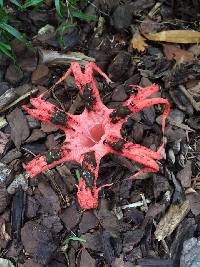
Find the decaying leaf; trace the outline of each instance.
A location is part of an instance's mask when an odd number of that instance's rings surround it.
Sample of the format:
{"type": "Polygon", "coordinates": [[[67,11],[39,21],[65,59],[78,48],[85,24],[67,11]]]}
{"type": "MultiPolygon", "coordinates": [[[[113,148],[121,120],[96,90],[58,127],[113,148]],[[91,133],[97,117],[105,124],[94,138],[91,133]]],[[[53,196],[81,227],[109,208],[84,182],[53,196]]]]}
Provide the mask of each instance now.
{"type": "Polygon", "coordinates": [[[133,36],[132,41],[131,39],[132,46],[133,48],[138,50],[140,52],[144,52],[148,46],[148,45],[149,44],[145,43],[145,39],[139,32],[138,30],[133,36]]]}
{"type": "Polygon", "coordinates": [[[8,259],[0,258],[0,266],[7,267],[14,267],[13,263],[9,260],[8,259]]]}
{"type": "Polygon", "coordinates": [[[11,238],[7,232],[6,231],[6,223],[4,219],[2,217],[0,220],[0,235],[1,245],[4,249],[5,248],[9,240],[11,240],[11,238]],[[4,245],[5,243],[5,247],[4,245]]]}
{"type": "Polygon", "coordinates": [[[0,117],[0,129],[4,127],[8,124],[5,118],[4,117],[0,117]]]}
{"type": "MultiPolygon", "coordinates": [[[[9,104],[3,106],[2,110],[1,108],[1,104],[0,107],[0,112],[4,112],[5,111],[11,107],[15,105],[19,102],[23,100],[33,94],[37,92],[38,90],[36,86],[35,88],[32,88],[34,89],[17,98],[16,94],[15,96],[15,100],[14,98],[12,103],[12,100],[10,104],[10,101],[9,104]]],[[[1,119],[0,121],[0,126],[1,124],[1,119]]]]}
{"type": "Polygon", "coordinates": [[[193,53],[180,48],[173,44],[163,44],[163,50],[165,55],[168,60],[175,60],[177,64],[179,64],[192,61],[194,58],[194,57],[193,53]]]}
{"type": "Polygon", "coordinates": [[[158,241],[164,240],[167,236],[171,235],[171,234],[183,219],[186,216],[190,209],[189,201],[184,201],[183,203],[174,205],[171,205],[168,211],[164,216],[156,227],[155,236],[158,241]]]}
{"type": "Polygon", "coordinates": [[[11,113],[7,115],[7,119],[11,128],[11,138],[13,141],[16,147],[19,148],[24,141],[29,137],[30,131],[27,120],[25,116],[22,111],[18,108],[15,108],[11,113]]]}
{"type": "Polygon", "coordinates": [[[85,66],[88,62],[94,62],[95,60],[94,58],[86,56],[86,55],[80,52],[69,52],[68,54],[55,51],[49,50],[38,49],[39,54],[39,58],[40,64],[53,65],[69,65],[74,61],[78,61],[81,66],[85,66]]]}
{"type": "Polygon", "coordinates": [[[200,81],[197,81],[195,85],[189,88],[188,89],[189,93],[193,96],[198,97],[200,97],[200,81]]]}
{"type": "Polygon", "coordinates": [[[149,33],[147,34],[143,33],[144,36],[149,40],[156,41],[160,41],[176,43],[186,43],[184,44],[191,43],[199,43],[200,41],[200,32],[191,30],[170,30],[166,31],[162,31],[157,33],[149,33]]]}
{"type": "Polygon", "coordinates": [[[200,194],[193,189],[192,188],[188,188],[186,191],[186,197],[189,202],[191,211],[195,216],[198,216],[200,213],[200,204],[199,206],[200,200],[200,194]]]}
{"type": "Polygon", "coordinates": [[[3,154],[3,153],[8,142],[9,142],[8,135],[0,131],[0,155],[3,154]]]}
{"type": "MultiPolygon", "coordinates": [[[[187,125],[183,123],[179,123],[172,119],[173,118],[168,117],[167,121],[171,123],[170,124],[177,127],[187,131],[194,132],[196,131],[194,130],[187,125]]],[[[161,125],[161,116],[159,116],[156,118],[156,122],[160,125],[161,125]]]]}

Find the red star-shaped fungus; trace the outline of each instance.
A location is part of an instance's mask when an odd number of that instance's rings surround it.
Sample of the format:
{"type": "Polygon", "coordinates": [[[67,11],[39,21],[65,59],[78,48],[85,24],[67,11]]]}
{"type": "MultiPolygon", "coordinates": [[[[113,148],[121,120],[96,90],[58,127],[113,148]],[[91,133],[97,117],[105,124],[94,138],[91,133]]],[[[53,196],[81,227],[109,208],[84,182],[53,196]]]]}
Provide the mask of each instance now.
{"type": "Polygon", "coordinates": [[[30,99],[33,108],[28,108],[27,106],[23,106],[27,112],[37,119],[58,127],[63,130],[66,136],[66,140],[60,150],[53,150],[43,155],[38,156],[24,166],[29,175],[32,177],[42,172],[66,161],[74,160],[82,164],[81,180],[79,182],[77,195],[80,206],[85,209],[97,208],[98,204],[98,194],[100,189],[96,185],[101,158],[110,153],[121,155],[135,161],[145,167],[133,176],[134,177],[145,172],[156,172],[160,169],[156,160],[162,159],[161,151],[163,144],[157,152],[140,145],[125,141],[120,132],[123,124],[132,113],[141,111],[143,109],[157,104],[161,104],[165,105],[165,110],[162,119],[162,130],[164,133],[165,121],[170,109],[169,103],[166,99],[158,98],[146,99],[160,89],[157,85],[153,84],[152,86],[144,88],[138,87],[139,91],[136,95],[132,95],[129,99],[116,109],[108,109],[102,102],[93,75],[94,70],[100,74],[109,82],[111,82],[107,75],[98,68],[95,63],[88,63],[85,67],[85,72],[82,71],[78,63],[74,62],[66,73],[56,84],[56,85],[66,79],[69,75],[74,74],[76,84],[82,97],[85,101],[85,108],[82,114],[78,115],[73,115],[65,112],[59,109],[54,105],[45,101],[40,97],[30,99]]]}

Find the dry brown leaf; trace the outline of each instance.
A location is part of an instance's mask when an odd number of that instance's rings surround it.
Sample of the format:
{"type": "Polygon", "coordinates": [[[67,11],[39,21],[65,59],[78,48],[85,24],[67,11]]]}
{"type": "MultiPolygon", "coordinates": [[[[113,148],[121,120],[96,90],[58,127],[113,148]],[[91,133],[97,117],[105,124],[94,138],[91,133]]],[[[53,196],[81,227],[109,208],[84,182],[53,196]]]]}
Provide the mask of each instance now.
{"type": "Polygon", "coordinates": [[[188,30],[171,30],[167,31],[164,31],[156,33],[149,33],[147,34],[143,33],[143,34],[148,40],[157,41],[162,41],[176,43],[199,43],[200,41],[200,32],[196,31],[188,30]]]}
{"type": "Polygon", "coordinates": [[[0,129],[4,127],[8,124],[4,117],[0,117],[0,129]]]}
{"type": "Polygon", "coordinates": [[[187,189],[186,198],[189,202],[192,213],[196,216],[198,216],[200,213],[200,204],[199,206],[200,200],[200,194],[194,190],[193,193],[191,189],[191,192],[188,190],[187,189]]]}
{"type": "Polygon", "coordinates": [[[141,36],[139,32],[137,31],[133,36],[132,40],[131,41],[133,48],[138,50],[140,52],[144,52],[148,46],[147,42],[146,44],[145,42],[145,38],[141,36]]]}
{"type": "Polygon", "coordinates": [[[164,216],[156,227],[155,236],[158,241],[164,240],[167,236],[171,235],[171,234],[183,219],[186,216],[190,209],[189,201],[184,201],[183,203],[175,205],[171,205],[168,211],[164,216]]]}
{"type": "Polygon", "coordinates": [[[189,93],[193,96],[198,97],[200,97],[200,81],[197,81],[194,86],[188,88],[189,93]]]}
{"type": "Polygon", "coordinates": [[[8,137],[10,136],[0,131],[0,155],[2,155],[8,142],[9,142],[9,141],[8,137]]]}
{"type": "Polygon", "coordinates": [[[194,57],[193,53],[180,48],[172,44],[163,44],[163,50],[165,55],[168,60],[172,60],[175,59],[176,63],[179,64],[186,62],[192,61],[194,58],[194,57]]]}

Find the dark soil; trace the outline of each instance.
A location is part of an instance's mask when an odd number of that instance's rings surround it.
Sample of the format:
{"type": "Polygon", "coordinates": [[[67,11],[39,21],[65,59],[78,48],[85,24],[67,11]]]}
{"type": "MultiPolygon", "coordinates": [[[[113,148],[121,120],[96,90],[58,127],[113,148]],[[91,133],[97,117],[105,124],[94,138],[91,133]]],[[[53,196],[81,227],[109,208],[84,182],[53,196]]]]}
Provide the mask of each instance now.
{"type": "MultiPolygon", "coordinates": [[[[199,19],[200,1],[159,1],[154,0],[114,1],[95,0],[79,7],[86,13],[97,16],[98,22],[77,21],[77,27],[68,30],[64,35],[64,48],[60,46],[55,30],[44,34],[38,34],[39,29],[49,24],[57,28],[58,20],[55,14],[54,1],[49,1],[39,9],[34,9],[18,15],[17,24],[30,38],[37,49],[35,54],[16,40],[11,41],[16,55],[17,67],[5,57],[0,69],[0,244],[1,258],[9,259],[15,266],[24,267],[97,267],[110,266],[114,267],[149,266],[170,267],[175,266],[194,267],[200,264],[199,252],[200,246],[198,239],[200,235],[200,132],[200,70],[199,65],[200,47],[196,44],[182,44],[147,41],[146,51],[141,52],[133,48],[132,37],[137,31],[192,30],[200,31],[199,19]],[[45,95],[46,100],[72,113],[81,114],[83,106],[73,79],[69,79],[63,84],[58,86],[53,92],[47,90],[69,69],[69,61],[55,59],[53,64],[45,63],[44,54],[46,50],[51,51],[58,51],[66,55],[72,52],[80,52],[94,59],[96,63],[114,81],[110,86],[101,78],[96,76],[99,90],[104,104],[111,108],[119,105],[129,97],[132,92],[130,85],[137,84],[144,87],[155,83],[159,84],[161,89],[157,95],[168,99],[171,105],[171,110],[165,132],[165,160],[160,161],[160,173],[146,175],[135,181],[127,180],[139,166],[129,160],[111,154],[101,160],[99,183],[104,184],[113,183],[112,187],[103,189],[100,194],[98,210],[81,211],[76,198],[76,171],[79,166],[76,162],[68,162],[34,178],[30,179],[24,175],[23,165],[39,154],[60,146],[64,139],[63,133],[58,129],[35,120],[22,109],[22,104],[27,104],[32,96],[48,91],[45,95]],[[195,246],[193,252],[183,245],[187,239],[187,246],[195,246]],[[161,230],[160,221],[165,220],[166,224],[161,230]],[[158,8],[152,16],[152,11],[159,4],[158,8]],[[175,223],[174,230],[168,229],[175,223]],[[187,202],[187,208],[182,207],[187,202]],[[184,246],[184,255],[181,255],[184,246]]],[[[125,123],[123,131],[129,140],[153,149],[159,145],[161,137],[161,129],[159,116],[161,107],[156,106],[135,114],[125,123]]]]}

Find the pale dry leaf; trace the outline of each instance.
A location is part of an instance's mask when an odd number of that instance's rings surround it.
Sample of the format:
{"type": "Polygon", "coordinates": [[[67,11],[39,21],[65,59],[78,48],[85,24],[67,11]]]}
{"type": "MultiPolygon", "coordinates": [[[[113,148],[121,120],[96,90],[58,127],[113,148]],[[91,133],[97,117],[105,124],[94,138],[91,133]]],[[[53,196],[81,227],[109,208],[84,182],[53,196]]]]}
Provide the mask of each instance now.
{"type": "Polygon", "coordinates": [[[200,41],[200,32],[191,30],[167,30],[169,31],[164,31],[156,33],[149,33],[147,34],[143,33],[144,36],[149,40],[156,41],[160,41],[176,43],[186,43],[184,44],[191,43],[199,43],[200,41]]]}
{"type": "Polygon", "coordinates": [[[194,58],[194,57],[193,53],[180,48],[172,44],[163,44],[163,50],[165,55],[168,60],[172,60],[174,59],[178,65],[183,63],[192,61],[194,58]]]}
{"type": "Polygon", "coordinates": [[[188,89],[189,93],[193,96],[200,97],[200,81],[196,81],[198,82],[193,86],[188,89]]]}
{"type": "Polygon", "coordinates": [[[186,198],[189,202],[191,211],[195,216],[198,216],[200,213],[200,204],[199,206],[200,200],[200,194],[197,192],[196,191],[192,192],[190,192],[190,194],[188,189],[186,196],[186,198]]]}
{"type": "Polygon", "coordinates": [[[5,118],[4,117],[0,117],[0,129],[4,127],[8,124],[5,118]]]}
{"type": "Polygon", "coordinates": [[[15,267],[11,261],[7,259],[1,258],[0,259],[0,267],[15,267]]]}
{"type": "Polygon", "coordinates": [[[156,227],[155,236],[158,241],[164,240],[166,237],[171,235],[171,234],[188,213],[190,209],[189,201],[184,201],[183,203],[174,205],[171,205],[168,211],[167,212],[156,227]]]}
{"type": "Polygon", "coordinates": [[[11,240],[11,239],[10,235],[6,232],[6,228],[5,223],[2,223],[0,231],[0,239],[7,241],[11,240]]]}
{"type": "Polygon", "coordinates": [[[145,38],[137,31],[133,36],[132,41],[131,39],[132,47],[137,50],[139,51],[137,52],[144,52],[148,46],[149,45],[145,42],[145,38]]]}
{"type": "Polygon", "coordinates": [[[19,102],[32,95],[33,94],[35,94],[38,90],[38,89],[36,86],[34,89],[26,93],[18,98],[8,105],[2,109],[1,108],[0,112],[4,112],[5,111],[11,107],[15,105],[19,102]]]}
{"type": "Polygon", "coordinates": [[[4,151],[6,146],[9,141],[8,136],[10,136],[0,131],[0,155],[3,154],[4,151]]]}
{"type": "MultiPolygon", "coordinates": [[[[183,123],[179,123],[175,121],[169,116],[167,119],[168,122],[170,122],[170,124],[179,128],[186,130],[186,131],[195,132],[195,130],[194,130],[187,125],[183,123]]],[[[161,115],[156,118],[156,121],[160,126],[162,122],[162,118],[161,115]]]]}

